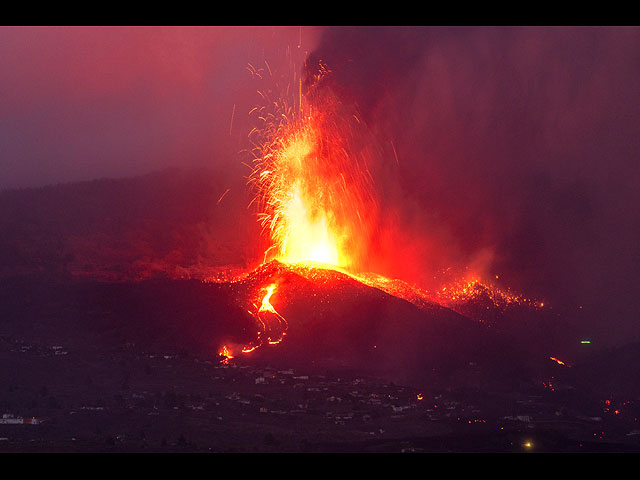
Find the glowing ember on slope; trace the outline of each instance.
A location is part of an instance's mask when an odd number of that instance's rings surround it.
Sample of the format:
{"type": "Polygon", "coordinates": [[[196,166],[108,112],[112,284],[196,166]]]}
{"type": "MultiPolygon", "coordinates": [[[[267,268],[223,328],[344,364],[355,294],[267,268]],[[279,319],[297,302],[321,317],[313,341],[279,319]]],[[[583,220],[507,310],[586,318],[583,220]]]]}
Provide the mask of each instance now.
{"type": "Polygon", "coordinates": [[[224,345],[221,349],[219,353],[220,356],[223,357],[222,363],[226,365],[228,365],[230,360],[234,358],[228,346],[224,345]]]}
{"type": "Polygon", "coordinates": [[[468,279],[459,280],[444,286],[440,290],[435,292],[435,296],[438,301],[443,304],[449,306],[471,301],[484,297],[489,298],[495,308],[500,308],[512,305],[526,305],[537,308],[544,308],[544,303],[529,298],[525,296],[501,289],[494,285],[482,281],[476,277],[472,277],[468,279]]]}
{"type": "Polygon", "coordinates": [[[549,358],[558,364],[563,366],[570,367],[570,365],[569,365],[563,361],[555,357],[551,356],[549,358]]]}
{"type": "Polygon", "coordinates": [[[367,285],[381,290],[389,294],[406,300],[419,307],[428,307],[434,304],[445,306],[457,311],[464,305],[482,300],[487,300],[491,308],[502,309],[516,305],[534,308],[544,308],[544,303],[502,289],[488,282],[481,281],[479,277],[471,277],[467,280],[460,280],[449,283],[437,290],[433,291],[426,290],[398,279],[391,279],[378,274],[369,273],[365,274],[353,274],[345,272],[353,278],[367,285]]]}

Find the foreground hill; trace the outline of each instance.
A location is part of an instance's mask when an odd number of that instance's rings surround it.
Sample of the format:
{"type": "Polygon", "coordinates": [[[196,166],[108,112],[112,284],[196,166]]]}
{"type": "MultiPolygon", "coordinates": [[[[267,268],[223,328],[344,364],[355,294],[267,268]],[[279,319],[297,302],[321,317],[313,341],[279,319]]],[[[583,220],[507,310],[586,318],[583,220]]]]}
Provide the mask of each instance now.
{"type": "Polygon", "coordinates": [[[288,329],[283,341],[274,346],[267,345],[250,354],[252,362],[261,361],[283,366],[304,364],[306,368],[316,365],[320,367],[349,368],[389,377],[399,381],[425,382],[452,378],[456,375],[469,375],[470,367],[478,373],[481,368],[492,372],[486,375],[478,375],[476,382],[511,381],[520,375],[527,376],[526,370],[531,358],[505,338],[483,325],[444,307],[434,304],[421,308],[408,301],[361,282],[344,273],[319,267],[282,264],[274,261],[259,268],[234,286],[239,291],[254,292],[257,286],[277,282],[278,288],[271,298],[271,303],[288,322],[288,329]]]}
{"type": "Polygon", "coordinates": [[[233,361],[314,370],[352,370],[399,382],[419,384],[452,383],[485,387],[533,381],[548,360],[541,352],[528,352],[519,345],[481,324],[441,306],[425,311],[406,301],[364,284],[340,272],[315,268],[303,271],[273,261],[235,282],[204,282],[192,279],[153,279],[131,282],[109,282],[73,279],[65,281],[34,277],[4,278],[1,283],[0,312],[2,335],[43,343],[70,345],[77,350],[110,351],[132,343],[147,351],[181,352],[218,362],[222,359],[217,355],[223,345],[262,345],[251,353],[236,355],[233,361]],[[276,282],[279,287],[271,298],[272,304],[287,321],[286,334],[278,344],[270,345],[258,338],[260,326],[255,315],[264,285],[276,282]]]}

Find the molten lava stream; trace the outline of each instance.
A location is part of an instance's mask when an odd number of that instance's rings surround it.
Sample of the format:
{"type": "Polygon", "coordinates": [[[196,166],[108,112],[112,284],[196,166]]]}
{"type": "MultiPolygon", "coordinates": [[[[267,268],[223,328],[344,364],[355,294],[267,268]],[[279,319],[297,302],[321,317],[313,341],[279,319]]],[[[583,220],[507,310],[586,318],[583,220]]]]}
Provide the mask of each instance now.
{"type": "Polygon", "coordinates": [[[286,334],[288,324],[284,318],[277,312],[270,302],[270,299],[277,286],[276,284],[270,284],[265,288],[266,293],[256,315],[260,323],[263,327],[263,330],[266,335],[266,339],[269,344],[276,344],[280,342],[286,334]]]}
{"type": "MultiPolygon", "coordinates": [[[[252,343],[241,348],[242,353],[249,353],[265,343],[273,345],[281,342],[288,328],[288,324],[284,317],[278,313],[270,302],[271,297],[277,288],[276,282],[259,289],[266,292],[261,301],[260,306],[255,313],[249,311],[254,317],[258,326],[257,335],[257,344],[252,343]]],[[[234,353],[228,345],[224,345],[218,353],[223,358],[222,362],[229,365],[229,360],[234,359],[234,353]]]]}

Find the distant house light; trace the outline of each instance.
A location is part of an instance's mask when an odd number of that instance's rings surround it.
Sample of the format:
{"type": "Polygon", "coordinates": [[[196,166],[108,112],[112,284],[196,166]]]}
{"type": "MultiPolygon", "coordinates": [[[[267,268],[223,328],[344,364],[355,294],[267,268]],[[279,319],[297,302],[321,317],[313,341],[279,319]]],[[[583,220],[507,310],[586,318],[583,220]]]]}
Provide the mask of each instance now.
{"type": "Polygon", "coordinates": [[[583,340],[579,343],[584,344],[589,344],[592,342],[588,340],[583,340]]]}

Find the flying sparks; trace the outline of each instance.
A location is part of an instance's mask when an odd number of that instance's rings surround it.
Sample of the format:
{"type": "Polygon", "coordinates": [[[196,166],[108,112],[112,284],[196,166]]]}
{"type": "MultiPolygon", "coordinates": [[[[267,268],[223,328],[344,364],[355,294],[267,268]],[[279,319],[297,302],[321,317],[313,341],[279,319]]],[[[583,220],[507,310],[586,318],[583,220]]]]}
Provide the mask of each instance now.
{"type": "Polygon", "coordinates": [[[300,96],[298,108],[290,107],[286,100],[273,101],[267,106],[252,110],[263,127],[251,132],[250,137],[254,145],[253,170],[248,180],[255,192],[259,219],[264,231],[268,233],[272,244],[265,254],[265,259],[276,259],[286,263],[314,262],[349,268],[360,267],[375,224],[376,201],[372,191],[372,179],[366,165],[368,149],[353,142],[360,124],[357,117],[345,115],[329,90],[317,88],[317,84],[331,71],[321,63],[313,77],[313,81],[306,95],[300,96]]]}

